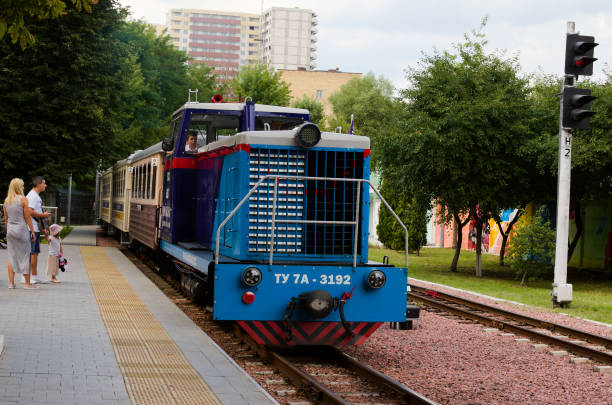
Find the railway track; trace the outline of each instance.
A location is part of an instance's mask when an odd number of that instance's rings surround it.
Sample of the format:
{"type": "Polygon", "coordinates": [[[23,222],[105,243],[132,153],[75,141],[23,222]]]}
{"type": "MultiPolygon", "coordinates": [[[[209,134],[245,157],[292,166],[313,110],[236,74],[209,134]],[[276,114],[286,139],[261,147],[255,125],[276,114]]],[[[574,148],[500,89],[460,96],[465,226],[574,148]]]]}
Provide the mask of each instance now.
{"type": "Polygon", "coordinates": [[[410,285],[411,290],[408,294],[408,299],[423,303],[427,306],[442,311],[492,327],[496,328],[502,331],[524,336],[534,340],[559,347],[571,352],[608,365],[612,365],[612,339],[520,314],[440,292],[416,286],[410,285]]]}
{"type": "Polygon", "coordinates": [[[328,346],[314,346],[293,348],[282,352],[259,345],[235,326],[235,333],[261,357],[284,374],[301,390],[309,392],[308,398],[318,404],[351,404],[366,403],[389,404],[434,404],[436,403],[381,373],[354,359],[336,348],[328,346]]]}
{"type": "MultiPolygon", "coordinates": [[[[307,402],[297,401],[287,401],[287,403],[303,404],[358,404],[363,403],[390,404],[434,404],[436,403],[381,373],[354,359],[336,348],[327,346],[308,346],[293,348],[282,353],[256,343],[235,324],[214,322],[204,308],[200,308],[202,315],[196,321],[201,326],[206,325],[212,338],[225,346],[229,346],[242,358],[248,358],[253,363],[253,357],[257,356],[266,362],[274,370],[278,370],[285,379],[290,381],[295,391],[308,400],[307,402]],[[231,332],[245,347],[238,347],[236,341],[231,336],[231,332]],[[247,346],[253,354],[249,354],[247,346]]],[[[142,260],[129,250],[123,249],[125,255],[170,298],[174,300],[184,312],[187,308],[196,309],[180,291],[180,283],[174,280],[169,280],[150,268],[146,258],[142,260]]],[[[189,316],[193,319],[193,313],[189,316]]]]}

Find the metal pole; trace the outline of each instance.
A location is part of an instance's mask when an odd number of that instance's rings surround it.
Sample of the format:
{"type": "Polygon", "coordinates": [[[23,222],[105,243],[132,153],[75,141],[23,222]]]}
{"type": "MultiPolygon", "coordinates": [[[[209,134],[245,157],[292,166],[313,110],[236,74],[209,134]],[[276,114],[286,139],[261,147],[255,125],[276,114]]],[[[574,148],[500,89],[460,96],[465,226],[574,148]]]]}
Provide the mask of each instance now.
{"type": "MultiPolygon", "coordinates": [[[[566,86],[573,86],[573,76],[567,75],[564,79],[561,89],[559,131],[558,162],[558,182],[557,205],[556,238],[556,244],[554,270],[554,280],[552,286],[552,290],[553,306],[558,305],[564,306],[572,301],[572,285],[567,283],[567,273],[569,226],[570,188],[571,172],[571,157],[572,135],[571,130],[562,127],[563,107],[563,91],[566,86]]],[[[567,22],[567,35],[575,34],[575,26],[574,22],[567,22]]]]}
{"type": "Polygon", "coordinates": [[[68,189],[67,211],[66,222],[66,227],[70,227],[71,204],[71,202],[72,174],[71,172],[69,176],[68,189]]]}
{"type": "Polygon", "coordinates": [[[96,172],[96,180],[94,204],[94,223],[98,224],[99,214],[99,201],[100,173],[97,169],[96,172]]]}

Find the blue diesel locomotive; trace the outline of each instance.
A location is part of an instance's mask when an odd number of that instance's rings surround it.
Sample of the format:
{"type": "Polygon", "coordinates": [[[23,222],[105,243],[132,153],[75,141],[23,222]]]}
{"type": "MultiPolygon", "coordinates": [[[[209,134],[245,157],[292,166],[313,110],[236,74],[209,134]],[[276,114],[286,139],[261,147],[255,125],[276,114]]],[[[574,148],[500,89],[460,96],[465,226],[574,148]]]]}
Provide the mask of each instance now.
{"type": "MultiPolygon", "coordinates": [[[[151,188],[159,188],[159,198],[151,224],[157,243],[147,245],[156,248],[169,266],[180,274],[182,287],[191,296],[205,303],[212,311],[214,320],[235,320],[257,343],[275,346],[313,344],[335,345],[360,344],[384,322],[406,322],[407,269],[368,261],[369,190],[377,192],[369,182],[370,140],[363,136],[322,132],[310,122],[308,110],[246,103],[206,103],[188,102],[174,113],[169,137],[150,149],[163,154],[161,177],[151,188]],[[193,151],[194,136],[197,150],[193,151]]],[[[130,219],[137,219],[143,207],[125,202],[131,209],[130,219]]],[[[134,188],[140,180],[136,177],[131,185],[124,181],[124,186],[134,188]]],[[[150,175],[143,180],[150,182],[157,180],[150,175]]]]}

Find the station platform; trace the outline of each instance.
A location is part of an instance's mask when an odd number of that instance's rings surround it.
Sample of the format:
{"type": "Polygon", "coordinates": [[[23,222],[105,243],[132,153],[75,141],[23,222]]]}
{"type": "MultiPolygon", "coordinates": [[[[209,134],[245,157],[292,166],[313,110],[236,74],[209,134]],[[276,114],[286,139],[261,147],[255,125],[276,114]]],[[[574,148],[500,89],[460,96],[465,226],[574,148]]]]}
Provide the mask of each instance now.
{"type": "MultiPolygon", "coordinates": [[[[116,248],[88,245],[95,236],[96,227],[80,228],[64,245],[64,254],[69,260],[69,270],[59,275],[60,284],[42,284],[37,290],[24,290],[18,281],[16,289],[8,289],[7,250],[0,250],[0,333],[4,340],[4,349],[0,357],[0,404],[215,404],[277,404],[274,400],[184,314],[116,248]]],[[[46,273],[47,247],[42,244],[38,268],[39,274],[46,273]]]]}

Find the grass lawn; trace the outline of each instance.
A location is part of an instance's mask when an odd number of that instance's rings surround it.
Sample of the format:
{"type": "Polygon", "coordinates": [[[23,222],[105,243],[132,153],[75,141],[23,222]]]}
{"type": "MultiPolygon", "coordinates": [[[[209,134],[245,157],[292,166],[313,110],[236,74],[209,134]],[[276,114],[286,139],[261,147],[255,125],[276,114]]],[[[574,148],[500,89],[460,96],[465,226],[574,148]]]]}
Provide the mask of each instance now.
{"type": "MultiPolygon", "coordinates": [[[[612,275],[609,271],[606,277],[599,273],[569,268],[568,282],[573,284],[573,300],[569,308],[552,308],[551,291],[552,277],[548,280],[528,280],[522,288],[513,270],[508,266],[500,267],[498,255],[482,254],[483,278],[474,277],[475,259],[475,252],[461,251],[457,272],[450,272],[449,267],[455,251],[450,248],[422,248],[420,256],[409,254],[409,277],[442,284],[550,310],[556,312],[562,312],[575,316],[612,324],[612,275]]],[[[386,249],[369,247],[370,260],[381,261],[384,255],[389,256],[390,263],[399,266],[404,266],[404,253],[386,249]]]]}

